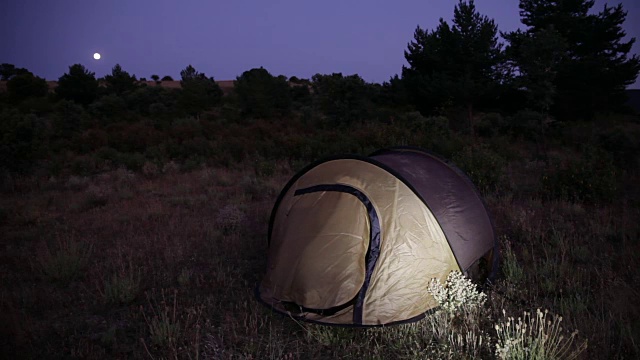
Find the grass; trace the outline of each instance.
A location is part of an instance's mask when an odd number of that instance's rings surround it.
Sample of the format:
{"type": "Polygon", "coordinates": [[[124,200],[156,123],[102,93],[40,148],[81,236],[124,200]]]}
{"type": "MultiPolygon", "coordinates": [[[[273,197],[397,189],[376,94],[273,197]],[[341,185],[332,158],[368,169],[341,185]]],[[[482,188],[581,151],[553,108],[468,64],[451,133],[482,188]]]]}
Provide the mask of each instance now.
{"type": "Polygon", "coordinates": [[[43,276],[48,280],[65,283],[75,279],[81,276],[81,272],[88,264],[91,249],[90,245],[83,244],[71,236],[65,237],[58,237],[54,245],[45,245],[44,249],[38,259],[38,267],[43,276]]]}
{"type": "Polygon", "coordinates": [[[513,317],[509,317],[502,323],[495,325],[497,336],[496,355],[501,359],[529,359],[533,360],[554,359],[572,360],[578,357],[587,347],[586,340],[576,346],[572,346],[577,337],[578,331],[567,334],[561,326],[562,317],[550,315],[547,310],[543,311],[537,309],[535,315],[526,311],[517,320],[513,317]]]}
{"type": "MultiPolygon", "coordinates": [[[[640,231],[638,194],[630,193],[607,202],[584,202],[574,198],[551,197],[541,193],[540,172],[547,168],[527,158],[527,144],[506,142],[500,154],[526,154],[507,158],[500,186],[486,185],[484,194],[503,246],[502,274],[496,282],[482,290],[488,298],[480,310],[467,309],[455,314],[437,312],[418,323],[365,330],[325,327],[275,315],[255,301],[252,292],[266,265],[266,237],[269,214],[280,189],[305,161],[285,158],[231,161],[229,166],[206,165],[187,172],[175,163],[148,168],[146,175],[119,169],[93,176],[41,180],[17,177],[0,195],[1,270],[0,295],[0,352],[10,358],[72,358],[285,359],[496,358],[496,343],[504,346],[517,335],[505,331],[518,325],[517,317],[537,334],[565,336],[554,348],[562,350],[570,339],[566,354],[578,353],[586,340],[589,346],[577,357],[581,359],[627,359],[640,357],[640,312],[636,301],[640,280],[637,270],[640,231]],[[534,311],[539,308],[562,315],[562,332],[556,316],[544,315],[544,325],[534,311]],[[501,334],[495,331],[495,325],[503,326],[501,334]]],[[[638,183],[638,174],[627,173],[622,181],[638,183]]],[[[321,154],[321,142],[312,145],[310,153],[321,154]]],[[[539,349],[537,344],[521,342],[523,347],[539,349]]],[[[554,358],[552,349],[540,358],[554,358]]],[[[469,166],[483,162],[476,158],[469,166]]],[[[363,145],[367,134],[360,134],[363,145]]]]}

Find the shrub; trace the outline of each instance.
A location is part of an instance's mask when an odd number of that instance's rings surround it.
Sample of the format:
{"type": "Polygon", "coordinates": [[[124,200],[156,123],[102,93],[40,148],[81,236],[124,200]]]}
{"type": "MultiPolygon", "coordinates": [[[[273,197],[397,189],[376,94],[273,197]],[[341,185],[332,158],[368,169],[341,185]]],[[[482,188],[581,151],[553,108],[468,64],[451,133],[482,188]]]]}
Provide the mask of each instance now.
{"type": "Polygon", "coordinates": [[[6,84],[9,97],[14,103],[17,103],[32,97],[45,97],[48,92],[48,83],[42,78],[35,76],[31,72],[27,72],[12,77],[6,84]]]}
{"type": "Polygon", "coordinates": [[[432,279],[427,290],[435,299],[443,310],[451,314],[459,312],[464,306],[473,307],[482,307],[486,300],[486,296],[483,292],[478,292],[477,287],[459,271],[451,271],[448,276],[444,286],[439,279],[432,279]]]}
{"type": "Polygon", "coordinates": [[[611,154],[615,163],[619,168],[631,170],[637,169],[640,165],[640,127],[631,125],[625,126],[617,126],[600,134],[597,141],[598,145],[607,151],[611,154]]]}
{"type": "Polygon", "coordinates": [[[453,156],[454,163],[463,169],[480,191],[485,192],[494,191],[504,184],[502,181],[504,171],[505,161],[497,154],[485,145],[469,145],[464,148],[453,156]]]}
{"type": "Polygon", "coordinates": [[[538,112],[526,109],[518,112],[507,120],[512,135],[516,137],[521,137],[530,140],[536,140],[542,133],[544,121],[544,115],[538,112]]]}
{"type": "Polygon", "coordinates": [[[46,151],[47,147],[47,128],[45,122],[40,118],[33,114],[23,115],[14,110],[14,111],[5,110],[0,113],[0,168],[5,168],[11,171],[22,172],[27,172],[31,170],[36,160],[42,157],[46,151]]]}
{"type": "MultiPolygon", "coordinates": [[[[556,359],[568,360],[577,358],[587,347],[586,341],[575,345],[577,331],[572,332],[569,336],[565,336],[565,332],[561,326],[562,317],[554,316],[552,320],[546,309],[543,313],[539,308],[534,316],[529,312],[525,312],[517,320],[512,317],[507,317],[505,321],[494,326],[497,334],[496,355],[499,359],[537,359],[541,360],[556,359]]],[[[506,312],[502,312],[506,318],[506,312]]]]}
{"type": "Polygon", "coordinates": [[[325,75],[317,74],[312,77],[312,84],[316,107],[328,117],[328,126],[346,125],[356,121],[361,120],[367,117],[367,100],[368,89],[364,80],[358,75],[343,76],[342,73],[334,73],[330,75],[325,75]]]}
{"type": "Polygon", "coordinates": [[[108,280],[104,284],[104,291],[103,295],[107,303],[116,304],[126,304],[132,302],[137,296],[139,291],[141,275],[139,270],[136,272],[130,263],[128,268],[122,268],[108,280]]]}
{"type": "Polygon", "coordinates": [[[551,197],[572,201],[578,201],[597,202],[611,200],[616,193],[617,185],[617,172],[610,155],[600,150],[593,148],[588,148],[578,159],[570,159],[563,161],[554,160],[547,173],[543,175],[541,180],[544,191],[551,197]]]}
{"type": "Polygon", "coordinates": [[[81,243],[72,238],[59,238],[55,250],[53,250],[48,246],[46,246],[44,253],[40,255],[39,260],[40,269],[45,278],[53,281],[66,282],[77,278],[88,263],[91,247],[81,243]]]}
{"type": "Polygon", "coordinates": [[[118,162],[126,167],[127,169],[135,172],[140,171],[145,163],[145,156],[140,153],[123,153],[119,155],[118,162]]]}
{"type": "Polygon", "coordinates": [[[492,137],[500,134],[504,134],[507,129],[507,121],[503,118],[501,114],[497,113],[489,113],[482,116],[479,121],[475,125],[475,130],[478,135],[484,137],[492,137]]]}
{"type": "Polygon", "coordinates": [[[484,305],[487,298],[485,294],[478,291],[475,285],[459,271],[453,271],[448,275],[445,286],[436,279],[431,281],[427,290],[436,300],[440,307],[434,313],[429,315],[426,319],[431,331],[439,346],[439,358],[451,358],[454,354],[463,358],[481,358],[487,351],[489,337],[482,329],[482,322],[485,317],[484,305]]]}
{"type": "Polygon", "coordinates": [[[288,83],[284,77],[274,77],[265,69],[261,67],[246,71],[236,79],[234,86],[234,91],[237,96],[238,102],[243,113],[249,116],[260,118],[269,118],[288,114],[291,108],[291,90],[288,83]]]}

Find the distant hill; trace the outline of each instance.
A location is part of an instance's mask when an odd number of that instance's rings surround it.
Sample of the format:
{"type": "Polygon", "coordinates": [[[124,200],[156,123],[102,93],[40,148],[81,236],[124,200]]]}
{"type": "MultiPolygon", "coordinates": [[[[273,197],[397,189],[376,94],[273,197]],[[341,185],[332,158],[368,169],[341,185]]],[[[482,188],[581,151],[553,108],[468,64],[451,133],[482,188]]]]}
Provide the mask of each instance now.
{"type": "MultiPolygon", "coordinates": [[[[145,81],[137,81],[137,85],[157,86],[161,86],[167,88],[180,88],[181,86],[180,81],[158,81],[149,80],[145,81]]],[[[221,80],[216,82],[220,87],[225,95],[229,93],[233,90],[235,80],[221,80]]],[[[49,87],[49,91],[53,92],[56,87],[58,86],[57,81],[47,81],[49,87]]],[[[0,92],[7,91],[6,81],[0,81],[0,92]]],[[[289,85],[294,87],[297,86],[304,86],[304,83],[292,82],[290,80],[289,85]]],[[[102,80],[99,85],[102,86],[106,86],[102,80]]]]}
{"type": "MultiPolygon", "coordinates": [[[[145,84],[148,86],[160,86],[168,88],[180,88],[180,81],[160,81],[157,83],[152,80],[148,81],[138,81],[137,83],[140,85],[145,84]]],[[[216,81],[225,94],[229,93],[233,89],[234,85],[234,80],[223,80],[221,81],[216,81]]],[[[49,91],[52,92],[58,86],[57,81],[47,81],[49,87],[49,91]]],[[[6,81],[0,81],[0,92],[7,91],[6,81]]],[[[105,84],[101,81],[100,86],[105,86],[105,84]]]]}

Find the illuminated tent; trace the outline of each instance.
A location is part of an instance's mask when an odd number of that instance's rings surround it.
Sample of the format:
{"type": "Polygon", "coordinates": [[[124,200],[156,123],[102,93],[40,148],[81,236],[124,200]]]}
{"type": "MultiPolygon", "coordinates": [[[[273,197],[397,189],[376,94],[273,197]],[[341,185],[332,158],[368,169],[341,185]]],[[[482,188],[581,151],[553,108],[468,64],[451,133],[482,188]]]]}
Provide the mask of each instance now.
{"type": "Polygon", "coordinates": [[[415,148],[393,148],[378,151],[367,157],[353,156],[334,157],[312,164],[295,175],[283,189],[273,208],[269,226],[268,264],[265,276],[257,287],[257,298],[275,310],[303,320],[321,323],[360,326],[371,326],[413,321],[422,318],[426,312],[438,305],[426,290],[431,279],[436,278],[444,282],[452,269],[468,273],[482,265],[489,272],[495,269],[496,238],[490,217],[478,192],[468,178],[456,167],[423,150],[415,148]]]}

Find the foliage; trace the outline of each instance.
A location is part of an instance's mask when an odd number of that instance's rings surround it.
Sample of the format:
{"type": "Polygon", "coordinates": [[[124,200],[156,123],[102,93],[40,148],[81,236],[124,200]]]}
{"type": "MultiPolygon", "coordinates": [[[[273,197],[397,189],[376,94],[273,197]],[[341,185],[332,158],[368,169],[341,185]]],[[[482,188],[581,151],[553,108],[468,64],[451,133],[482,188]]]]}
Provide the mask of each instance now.
{"type": "Polygon", "coordinates": [[[124,266],[120,269],[108,280],[104,282],[104,291],[103,295],[107,303],[118,304],[126,304],[132,302],[137,296],[139,291],[141,278],[139,270],[135,271],[132,264],[128,264],[128,266],[124,266]]]}
{"type": "Polygon", "coordinates": [[[161,81],[174,81],[172,77],[168,75],[166,75],[162,77],[161,81]]]}
{"type": "Polygon", "coordinates": [[[518,68],[531,76],[527,82],[532,87],[533,99],[542,106],[546,106],[553,102],[553,113],[562,118],[590,118],[597,112],[606,112],[614,110],[623,105],[626,100],[624,92],[626,86],[632,84],[640,71],[640,58],[636,55],[629,56],[635,39],[624,41],[625,33],[622,26],[626,19],[626,14],[621,4],[612,7],[606,6],[599,13],[589,13],[594,4],[593,0],[560,1],[544,0],[520,0],[522,23],[528,27],[524,32],[516,31],[505,35],[512,53],[519,61],[518,68]],[[544,90],[551,90],[551,94],[544,94],[544,90]]]}
{"type": "Polygon", "coordinates": [[[453,162],[465,171],[477,188],[484,193],[495,191],[506,184],[502,181],[504,172],[505,162],[503,158],[497,154],[487,146],[483,144],[477,145],[472,144],[465,147],[453,156],[453,162]]]}
{"type": "Polygon", "coordinates": [[[429,326],[432,335],[437,342],[437,358],[482,358],[485,354],[489,345],[489,337],[483,330],[486,315],[484,306],[487,299],[486,294],[478,291],[476,286],[459,271],[451,271],[448,276],[445,285],[441,284],[436,278],[431,281],[427,290],[436,300],[440,307],[433,313],[427,316],[425,321],[429,326]]]}
{"type": "Polygon", "coordinates": [[[451,105],[463,107],[467,110],[469,122],[472,121],[474,106],[497,87],[500,76],[498,71],[501,60],[501,46],[498,42],[497,27],[493,21],[477,12],[473,0],[468,2],[460,1],[455,7],[452,25],[441,19],[437,28],[431,32],[417,27],[414,34],[414,41],[409,43],[405,56],[409,66],[402,69],[402,77],[411,96],[411,101],[422,114],[435,114],[438,108],[451,105]]]}
{"type": "Polygon", "coordinates": [[[611,154],[614,162],[618,168],[626,170],[637,170],[640,166],[640,126],[632,126],[627,124],[626,126],[619,125],[605,131],[601,132],[598,136],[597,142],[599,146],[611,154]]]}
{"type": "Polygon", "coordinates": [[[115,94],[112,94],[101,97],[90,105],[89,106],[89,112],[93,115],[101,119],[102,124],[106,125],[111,122],[117,122],[121,121],[127,111],[127,104],[123,98],[115,94]]]}
{"type": "Polygon", "coordinates": [[[91,252],[91,247],[78,241],[73,238],[60,238],[52,250],[48,245],[39,258],[40,269],[45,277],[50,280],[64,283],[80,277],[82,271],[88,264],[89,256],[91,252]]]}
{"type": "Polygon", "coordinates": [[[8,81],[9,80],[15,76],[27,74],[31,74],[27,69],[23,68],[16,68],[15,65],[7,63],[4,63],[0,64],[0,80],[4,81],[8,81]]]}
{"type": "Polygon", "coordinates": [[[507,317],[505,322],[495,325],[495,329],[497,334],[496,355],[499,359],[556,360],[575,359],[587,348],[587,342],[575,344],[577,331],[572,332],[569,336],[565,338],[565,332],[561,325],[562,317],[549,315],[548,310],[542,311],[537,308],[535,316],[528,312],[524,312],[521,318],[507,317]]]}
{"type": "Polygon", "coordinates": [[[507,122],[505,118],[499,113],[495,113],[491,113],[483,114],[480,118],[480,120],[476,122],[475,127],[475,132],[480,136],[487,137],[491,137],[502,134],[506,133],[507,129],[507,122]]]}
{"type": "Polygon", "coordinates": [[[91,72],[80,64],[76,64],[69,67],[69,71],[58,79],[58,85],[55,90],[56,93],[60,98],[72,101],[82,105],[88,105],[96,99],[98,92],[98,82],[95,77],[95,73],[91,72]]]}
{"type": "Polygon", "coordinates": [[[505,35],[512,45],[507,48],[506,53],[511,57],[512,65],[517,68],[518,75],[515,79],[513,84],[516,88],[523,89],[527,97],[528,104],[531,108],[544,113],[548,112],[554,102],[556,91],[556,86],[555,82],[559,66],[566,56],[567,42],[555,29],[554,25],[550,25],[534,33],[525,33],[519,30],[505,35]]]}
{"type": "Polygon", "coordinates": [[[585,201],[593,203],[610,201],[616,192],[618,183],[618,172],[615,167],[611,156],[603,151],[596,148],[588,147],[575,159],[570,159],[563,161],[556,159],[552,162],[550,169],[542,176],[542,184],[545,191],[549,196],[572,201],[585,201]]]}
{"type": "Polygon", "coordinates": [[[330,75],[325,75],[317,74],[312,77],[312,87],[315,99],[316,107],[328,117],[329,124],[333,126],[342,125],[346,125],[365,118],[367,106],[367,95],[368,89],[364,80],[357,74],[347,76],[343,76],[342,73],[334,73],[330,75]]]}
{"type": "Polygon", "coordinates": [[[83,108],[83,107],[71,101],[63,100],[57,103],[54,108],[54,112],[51,117],[52,134],[54,138],[72,139],[73,135],[81,133],[89,124],[89,118],[87,113],[83,108]]]}
{"type": "Polygon", "coordinates": [[[528,109],[524,109],[507,118],[508,128],[511,135],[516,138],[523,138],[529,140],[537,140],[543,134],[545,127],[545,121],[546,117],[542,113],[528,109]]]}
{"type": "Polygon", "coordinates": [[[459,271],[450,272],[444,285],[437,279],[432,279],[427,290],[435,299],[444,311],[453,314],[461,310],[462,306],[478,307],[482,307],[486,300],[486,296],[483,292],[478,292],[476,285],[474,284],[459,271]]]}
{"type": "Polygon", "coordinates": [[[275,77],[269,73],[265,68],[259,67],[244,72],[241,76],[237,77],[234,83],[234,91],[237,96],[239,106],[245,115],[258,118],[269,118],[286,115],[290,110],[292,101],[291,91],[288,83],[285,77],[275,77]]]}
{"type": "Polygon", "coordinates": [[[29,72],[23,74],[12,76],[7,83],[7,90],[11,101],[15,103],[21,102],[29,98],[36,97],[43,97],[47,95],[48,91],[48,83],[43,79],[34,75],[29,72]]]}
{"type": "Polygon", "coordinates": [[[27,172],[31,170],[36,160],[42,158],[46,154],[48,133],[46,124],[42,118],[32,114],[28,114],[24,115],[15,110],[9,109],[4,109],[0,114],[0,167],[11,171],[20,172],[27,172]]]}
{"type": "Polygon", "coordinates": [[[121,95],[126,92],[134,90],[137,86],[136,84],[137,80],[135,75],[131,75],[127,72],[123,70],[119,64],[116,64],[112,69],[111,75],[106,75],[104,79],[105,80],[108,91],[117,95],[121,95]]]}
{"type": "Polygon", "coordinates": [[[183,111],[193,116],[198,116],[204,111],[209,109],[214,106],[218,105],[221,101],[223,93],[219,86],[215,81],[213,77],[207,78],[205,74],[197,72],[193,66],[189,65],[181,71],[181,85],[182,89],[179,95],[178,103],[183,111]]]}

